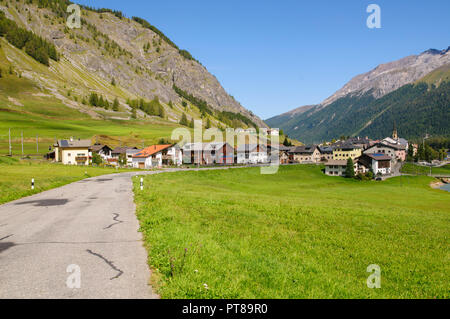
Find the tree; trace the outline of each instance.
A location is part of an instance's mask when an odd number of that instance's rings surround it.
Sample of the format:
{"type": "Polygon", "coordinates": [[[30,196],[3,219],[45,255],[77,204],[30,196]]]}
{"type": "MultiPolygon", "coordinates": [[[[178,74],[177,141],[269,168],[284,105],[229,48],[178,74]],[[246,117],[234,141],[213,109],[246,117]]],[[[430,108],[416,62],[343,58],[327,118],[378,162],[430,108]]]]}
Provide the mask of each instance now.
{"type": "Polygon", "coordinates": [[[162,118],[165,118],[165,111],[163,106],[161,105],[159,105],[158,116],[162,118]]]}
{"type": "Polygon", "coordinates": [[[347,168],[346,166],[345,176],[348,178],[354,178],[355,176],[354,163],[352,159],[353,158],[349,158],[347,162],[347,168]]]}
{"type": "Polygon", "coordinates": [[[102,158],[99,154],[95,153],[93,153],[92,158],[92,163],[97,165],[101,165],[103,163],[103,159],[102,158]]]}
{"type": "Polygon", "coordinates": [[[183,101],[182,100],[182,105],[185,109],[187,106],[187,102],[183,101]]]}
{"type": "Polygon", "coordinates": [[[211,128],[211,122],[209,117],[207,120],[206,126],[206,130],[207,129],[211,128]]]}
{"type": "Polygon", "coordinates": [[[190,128],[194,128],[195,126],[194,118],[192,117],[190,122],[189,125],[190,128]]]}
{"type": "Polygon", "coordinates": [[[180,121],[180,125],[187,126],[188,126],[188,121],[185,113],[183,113],[180,121]]]}
{"type": "Polygon", "coordinates": [[[291,147],[292,146],[292,142],[289,141],[288,136],[286,136],[284,141],[283,144],[283,145],[287,147],[291,147]]]}
{"type": "Polygon", "coordinates": [[[135,107],[132,107],[131,116],[132,119],[136,119],[137,118],[137,114],[136,109],[135,107]]]}
{"type": "Polygon", "coordinates": [[[120,166],[125,166],[127,163],[127,159],[126,154],[120,154],[119,157],[118,161],[120,166]]]}
{"type": "Polygon", "coordinates": [[[412,162],[414,159],[414,148],[412,143],[410,143],[408,147],[407,161],[410,162],[412,162]]]}
{"type": "Polygon", "coordinates": [[[115,112],[119,111],[119,102],[117,98],[116,97],[113,103],[113,108],[112,106],[113,111],[117,111],[115,112]]]}
{"type": "Polygon", "coordinates": [[[92,106],[98,106],[99,103],[98,96],[96,93],[91,93],[90,97],[89,98],[89,104],[92,106]]]}
{"type": "Polygon", "coordinates": [[[116,82],[114,77],[113,76],[111,83],[111,85],[116,86],[116,82]]]}

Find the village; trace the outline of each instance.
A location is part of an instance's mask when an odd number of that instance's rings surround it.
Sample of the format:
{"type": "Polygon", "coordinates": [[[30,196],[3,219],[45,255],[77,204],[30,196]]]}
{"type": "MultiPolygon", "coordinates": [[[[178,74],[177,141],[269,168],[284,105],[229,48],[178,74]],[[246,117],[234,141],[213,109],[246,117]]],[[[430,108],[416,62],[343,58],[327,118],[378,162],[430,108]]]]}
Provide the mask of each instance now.
{"type": "MultiPolygon", "coordinates": [[[[402,164],[418,153],[419,145],[410,143],[405,139],[399,137],[395,126],[392,136],[381,140],[373,140],[368,137],[351,137],[318,145],[287,146],[282,144],[273,145],[269,144],[240,144],[235,147],[226,142],[196,143],[187,143],[181,146],[177,144],[170,144],[162,138],[162,143],[139,149],[135,146],[122,146],[114,148],[107,145],[98,143],[92,144],[91,140],[74,139],[60,140],[55,143],[53,151],[46,155],[47,159],[67,165],[104,165],[113,167],[130,168],[147,170],[168,167],[179,167],[185,165],[207,166],[222,165],[264,165],[276,163],[282,165],[309,164],[324,165],[324,174],[338,177],[363,177],[367,179],[393,177],[399,175],[402,164]]],[[[279,136],[279,130],[273,129],[267,134],[279,136]]],[[[446,153],[444,158],[448,160],[450,154],[446,153]]],[[[247,133],[244,129],[236,133],[247,133]]]]}

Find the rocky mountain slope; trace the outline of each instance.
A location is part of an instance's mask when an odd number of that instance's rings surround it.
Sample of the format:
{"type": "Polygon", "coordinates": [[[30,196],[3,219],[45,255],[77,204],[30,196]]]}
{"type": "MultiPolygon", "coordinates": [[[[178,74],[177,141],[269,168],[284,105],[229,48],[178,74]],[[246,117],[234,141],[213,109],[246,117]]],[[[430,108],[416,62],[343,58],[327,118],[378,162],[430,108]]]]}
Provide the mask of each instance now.
{"type": "Polygon", "coordinates": [[[348,82],[345,86],[323,102],[321,106],[326,106],[341,98],[350,94],[357,94],[362,95],[370,91],[375,98],[379,98],[398,89],[403,86],[414,82],[443,65],[450,64],[450,48],[441,51],[433,49],[426,51],[419,55],[414,55],[392,62],[380,65],[368,72],[357,76],[348,82]]]}
{"type": "Polygon", "coordinates": [[[320,142],[345,135],[369,135],[374,138],[380,138],[391,133],[393,122],[396,121],[401,134],[405,137],[412,138],[421,136],[424,130],[434,134],[445,135],[450,133],[448,127],[450,107],[448,87],[450,64],[450,48],[445,50],[429,50],[417,56],[412,56],[393,62],[381,65],[369,72],[355,77],[340,90],[319,105],[302,107],[267,120],[268,125],[281,128],[289,135],[305,142],[320,142]]]}
{"type": "MultiPolygon", "coordinates": [[[[70,29],[66,27],[66,7],[71,2],[63,0],[18,1],[2,0],[0,4],[0,11],[4,12],[6,18],[15,22],[19,28],[30,31],[54,45],[60,57],[59,61],[50,60],[48,68],[42,64],[38,67],[6,40],[2,42],[7,60],[6,65],[0,66],[4,70],[12,67],[17,74],[30,80],[38,86],[43,92],[59,99],[72,108],[76,108],[95,117],[104,117],[128,119],[132,117],[132,110],[130,100],[154,101],[163,107],[164,120],[178,123],[185,113],[189,121],[193,118],[209,118],[212,124],[220,127],[233,126],[266,126],[263,121],[242,106],[226,92],[215,77],[186,51],[180,49],[160,31],[146,21],[138,18],[126,18],[120,12],[82,8],[82,26],[78,29],[70,29]],[[88,105],[89,97],[93,92],[110,102],[117,98],[120,103],[120,112],[115,113],[110,110],[99,110],[88,105]],[[186,93],[182,98],[180,92],[186,93]],[[189,95],[195,99],[185,98],[189,95]]],[[[140,107],[137,111],[137,118],[146,118],[155,115],[140,107]]]]}

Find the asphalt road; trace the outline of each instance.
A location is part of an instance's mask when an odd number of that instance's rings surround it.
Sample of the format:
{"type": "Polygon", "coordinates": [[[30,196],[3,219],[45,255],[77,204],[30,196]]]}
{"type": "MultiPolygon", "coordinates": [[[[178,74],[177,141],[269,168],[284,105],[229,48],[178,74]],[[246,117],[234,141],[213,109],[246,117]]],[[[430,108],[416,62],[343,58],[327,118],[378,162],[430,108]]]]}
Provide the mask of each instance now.
{"type": "Polygon", "coordinates": [[[78,182],[0,206],[0,298],[76,298],[140,298],[157,298],[149,285],[150,271],[147,262],[147,254],[144,248],[138,222],[135,213],[132,190],[131,173],[93,178],[78,182]]]}
{"type": "MultiPolygon", "coordinates": [[[[144,247],[135,212],[132,188],[132,179],[137,175],[143,175],[176,172],[181,169],[170,169],[163,171],[125,173],[92,178],[81,181],[12,202],[0,206],[0,298],[63,299],[139,299],[158,298],[149,284],[151,274],[147,262],[147,253],[144,247]]],[[[226,167],[216,168],[190,169],[194,171],[201,170],[229,169],[226,167]]]]}

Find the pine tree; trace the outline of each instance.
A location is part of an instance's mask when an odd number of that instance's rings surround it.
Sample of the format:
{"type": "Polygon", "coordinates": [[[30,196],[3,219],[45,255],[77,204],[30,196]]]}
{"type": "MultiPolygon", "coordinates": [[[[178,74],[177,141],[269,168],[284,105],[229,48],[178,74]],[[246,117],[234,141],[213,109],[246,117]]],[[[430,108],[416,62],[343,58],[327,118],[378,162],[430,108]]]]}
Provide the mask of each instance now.
{"type": "Polygon", "coordinates": [[[183,112],[182,117],[180,121],[180,125],[187,126],[188,126],[188,122],[185,112],[184,114],[183,112]]]}
{"type": "Polygon", "coordinates": [[[352,159],[353,158],[349,158],[347,162],[347,168],[346,166],[345,176],[348,178],[354,178],[355,176],[354,163],[352,159]]]}
{"type": "Polygon", "coordinates": [[[165,111],[163,106],[161,104],[159,107],[158,114],[159,112],[158,116],[164,119],[165,117],[165,111]]]}
{"type": "Polygon", "coordinates": [[[113,111],[117,112],[118,110],[119,112],[119,102],[117,98],[116,97],[113,103],[113,108],[112,106],[113,111]]]}
{"type": "Polygon", "coordinates": [[[289,141],[287,136],[286,136],[284,141],[283,144],[285,147],[291,147],[292,145],[293,144],[289,141]]]}

